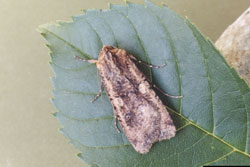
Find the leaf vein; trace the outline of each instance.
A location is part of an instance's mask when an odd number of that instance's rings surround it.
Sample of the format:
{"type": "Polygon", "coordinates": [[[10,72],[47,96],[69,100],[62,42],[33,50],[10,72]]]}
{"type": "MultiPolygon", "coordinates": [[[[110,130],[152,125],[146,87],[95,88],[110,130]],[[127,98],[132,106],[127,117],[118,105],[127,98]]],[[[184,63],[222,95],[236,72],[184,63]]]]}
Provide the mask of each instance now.
{"type": "MultiPolygon", "coordinates": [[[[152,10],[150,10],[152,14],[153,13],[164,28],[165,30],[166,36],[167,36],[170,43],[171,49],[172,50],[176,65],[176,69],[178,74],[179,84],[180,93],[181,97],[183,95],[182,84],[182,78],[179,61],[177,56],[176,49],[174,45],[174,43],[167,27],[165,24],[166,23],[163,23],[162,19],[160,19],[158,15],[152,10]]],[[[182,104],[183,100],[184,99],[180,98],[180,114],[182,111],[182,104]]]]}
{"type": "Polygon", "coordinates": [[[59,36],[53,32],[48,30],[49,29],[43,29],[48,33],[52,35],[58,39],[62,41],[72,48],[74,49],[79,53],[85,57],[89,58],[87,59],[92,59],[92,57],[86,53],[84,52],[80,49],[76,47],[72,44],[66,40],[59,36]]]}
{"type": "Polygon", "coordinates": [[[90,64],[77,68],[70,68],[72,69],[65,68],[59,65],[54,62],[51,62],[51,65],[54,65],[59,68],[66,71],[73,71],[77,72],[84,71],[84,70],[92,67],[96,65],[92,64],[90,64]]]}
{"type": "MultiPolygon", "coordinates": [[[[215,122],[214,111],[215,113],[214,109],[214,105],[213,103],[214,101],[213,88],[211,80],[211,78],[209,70],[209,66],[207,60],[207,58],[205,54],[204,50],[200,41],[197,37],[195,33],[193,33],[194,37],[196,38],[198,43],[199,43],[199,46],[201,50],[202,55],[204,59],[205,69],[206,67],[207,78],[209,86],[210,92],[209,90],[210,94],[211,102],[212,121],[213,119],[212,126],[212,133],[214,133],[215,127],[215,122]]],[[[185,24],[191,29],[192,33],[193,31],[189,24],[185,24]]]]}
{"type": "MultiPolygon", "coordinates": [[[[116,11],[125,18],[127,19],[127,20],[133,28],[135,32],[137,38],[144,52],[144,55],[147,61],[147,63],[151,64],[149,57],[149,56],[145,47],[141,38],[140,39],[140,35],[139,35],[137,30],[133,23],[129,17],[124,15],[123,13],[116,9],[113,9],[116,11]]],[[[150,68],[149,73],[149,78],[151,82],[152,80],[152,72],[150,68]]]]}
{"type": "Polygon", "coordinates": [[[123,144],[119,145],[105,146],[98,146],[92,147],[94,146],[89,146],[82,144],[79,140],[72,138],[64,131],[63,133],[65,133],[70,140],[73,141],[77,142],[77,143],[83,147],[89,148],[92,149],[110,149],[124,147],[131,146],[131,144],[123,144]]]}
{"type": "Polygon", "coordinates": [[[217,127],[226,120],[227,120],[227,119],[231,113],[238,110],[242,109],[244,108],[239,108],[232,110],[229,112],[227,112],[227,115],[223,118],[224,119],[220,121],[215,127],[216,128],[217,127]]]}
{"type": "Polygon", "coordinates": [[[115,41],[118,48],[120,48],[120,44],[119,44],[117,39],[115,35],[113,30],[106,20],[102,15],[97,15],[97,17],[101,18],[109,28],[115,41]]]}
{"type": "Polygon", "coordinates": [[[229,152],[228,153],[223,155],[217,159],[206,163],[201,165],[200,167],[206,166],[210,164],[218,161],[228,156],[234,152],[236,151],[233,150],[229,152]]]}
{"type": "Polygon", "coordinates": [[[232,145],[226,142],[225,141],[214,134],[201,127],[196,124],[192,122],[187,118],[181,114],[175,111],[168,107],[169,111],[170,110],[181,117],[189,123],[197,128],[210,135],[223,143],[236,151],[237,151],[242,154],[250,158],[250,155],[246,152],[242,151],[238,149],[232,145]]]}
{"type": "Polygon", "coordinates": [[[109,120],[114,119],[114,118],[113,114],[112,116],[108,116],[96,118],[82,119],[74,118],[67,115],[62,112],[59,113],[68,119],[73,121],[77,121],[86,123],[87,122],[98,121],[109,120]]]}

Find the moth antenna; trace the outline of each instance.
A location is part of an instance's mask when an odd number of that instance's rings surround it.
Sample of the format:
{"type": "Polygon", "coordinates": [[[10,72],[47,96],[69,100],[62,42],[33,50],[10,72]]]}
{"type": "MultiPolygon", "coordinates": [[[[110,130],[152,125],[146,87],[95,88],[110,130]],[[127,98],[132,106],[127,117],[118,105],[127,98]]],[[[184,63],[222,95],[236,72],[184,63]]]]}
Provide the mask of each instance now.
{"type": "Polygon", "coordinates": [[[167,96],[173,98],[183,98],[183,96],[179,96],[171,95],[165,92],[155,85],[152,86],[157,89],[162,93],[167,96]]]}
{"type": "Polygon", "coordinates": [[[93,64],[98,62],[98,60],[93,59],[87,60],[89,59],[84,59],[78,56],[74,56],[74,58],[84,62],[87,62],[93,64]]]}
{"type": "Polygon", "coordinates": [[[166,63],[162,65],[155,65],[149,64],[143,61],[139,60],[135,57],[133,55],[129,55],[130,58],[136,62],[140,64],[142,64],[148,67],[153,68],[162,68],[166,66],[168,64],[166,63]]]}
{"type": "Polygon", "coordinates": [[[165,64],[158,66],[159,65],[155,65],[149,64],[145,62],[138,60],[140,61],[136,61],[139,63],[151,68],[162,68],[166,66],[167,64],[166,62],[165,64]]]}

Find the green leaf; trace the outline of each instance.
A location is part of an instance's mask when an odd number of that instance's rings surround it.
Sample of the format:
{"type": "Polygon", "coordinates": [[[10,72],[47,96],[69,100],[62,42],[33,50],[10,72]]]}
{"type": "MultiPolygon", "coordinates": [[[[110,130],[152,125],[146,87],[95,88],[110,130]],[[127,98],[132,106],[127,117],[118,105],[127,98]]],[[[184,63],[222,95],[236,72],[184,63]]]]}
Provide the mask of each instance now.
{"type": "Polygon", "coordinates": [[[197,28],[186,19],[182,18],[166,7],[159,7],[146,0],[146,6],[129,3],[125,6],[113,5],[107,10],[87,10],[85,14],[74,17],[72,22],[60,22],[40,26],[40,31],[47,41],[51,52],[51,64],[56,75],[53,79],[54,91],[53,103],[59,111],[54,114],[59,120],[62,125],[62,133],[68,138],[73,145],[81,151],[79,157],[93,166],[119,167],[136,166],[191,166],[214,165],[250,165],[250,123],[250,90],[248,86],[228,64],[210,41],[203,37],[197,28]],[[176,137],[155,144],[147,155],[140,155],[132,148],[125,135],[116,132],[112,108],[106,93],[93,104],[89,103],[99,91],[100,80],[98,76],[96,66],[75,59],[74,56],[79,56],[88,59],[97,58],[103,45],[112,45],[126,50],[142,60],[158,65],[164,62],[168,64],[166,68],[158,69],[139,68],[155,83],[161,88],[170,94],[183,95],[183,99],[173,99],[161,96],[162,100],[168,107],[178,131],[176,137]]]}

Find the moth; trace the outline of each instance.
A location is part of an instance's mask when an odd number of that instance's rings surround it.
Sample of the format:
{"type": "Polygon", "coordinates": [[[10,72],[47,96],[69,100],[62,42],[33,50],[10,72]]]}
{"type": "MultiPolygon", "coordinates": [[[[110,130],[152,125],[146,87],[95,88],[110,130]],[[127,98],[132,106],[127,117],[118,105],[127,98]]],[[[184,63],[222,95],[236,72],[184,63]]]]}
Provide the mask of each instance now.
{"type": "MultiPolygon", "coordinates": [[[[160,68],[166,66],[156,66],[148,64],[136,59],[133,55],[129,54],[124,50],[110,46],[103,46],[99,56],[98,60],[85,60],[77,56],[78,59],[92,63],[96,63],[97,68],[101,76],[102,83],[100,91],[92,102],[96,100],[102,93],[104,86],[112,105],[114,112],[115,119],[118,120],[128,139],[136,151],[143,154],[149,152],[150,149],[155,142],[160,141],[174,137],[176,133],[176,128],[166,108],[152,88],[157,86],[152,86],[146,77],[137,67],[135,63],[141,63],[153,68],[160,68]]],[[[165,93],[167,95],[175,98],[179,98],[182,96],[172,96],[165,93]]]]}

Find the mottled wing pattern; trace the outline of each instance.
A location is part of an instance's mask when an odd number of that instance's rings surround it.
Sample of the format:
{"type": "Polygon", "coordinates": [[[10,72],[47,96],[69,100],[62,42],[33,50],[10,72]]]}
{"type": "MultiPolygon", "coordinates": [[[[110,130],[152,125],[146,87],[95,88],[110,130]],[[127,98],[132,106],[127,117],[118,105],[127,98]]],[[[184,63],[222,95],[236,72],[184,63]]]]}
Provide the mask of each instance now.
{"type": "Polygon", "coordinates": [[[101,75],[104,86],[107,92],[113,107],[115,116],[119,121],[128,139],[131,143],[135,150],[141,153],[147,153],[151,147],[155,142],[174,137],[176,132],[176,129],[170,116],[165,107],[150,85],[145,75],[139,71],[134,62],[130,59],[130,55],[125,52],[127,51],[110,46],[104,46],[101,52],[97,63],[97,67],[101,75]]]}

